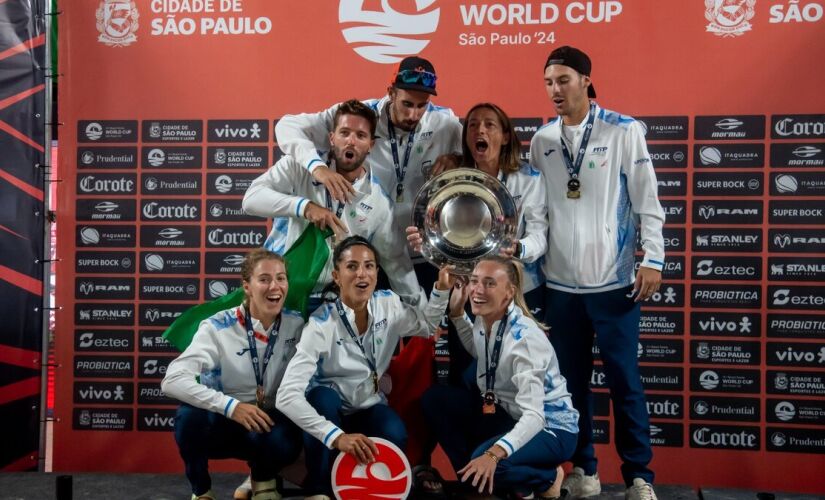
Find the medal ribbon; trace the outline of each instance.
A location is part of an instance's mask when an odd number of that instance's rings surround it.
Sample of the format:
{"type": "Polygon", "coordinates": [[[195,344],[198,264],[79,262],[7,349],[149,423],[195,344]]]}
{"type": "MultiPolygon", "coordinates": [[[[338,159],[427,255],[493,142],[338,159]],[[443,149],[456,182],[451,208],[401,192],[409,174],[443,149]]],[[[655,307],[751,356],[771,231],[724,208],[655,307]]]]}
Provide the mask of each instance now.
{"type": "Polygon", "coordinates": [[[269,331],[267,344],[262,362],[263,367],[260,367],[261,361],[259,360],[251,317],[248,310],[244,307],[244,319],[249,346],[249,350],[253,366],[253,370],[255,375],[257,386],[263,388],[263,378],[270,359],[273,353],[279,332],[281,320],[281,316],[275,321],[269,331]]]}
{"type": "MultiPolygon", "coordinates": [[[[584,134],[575,162],[574,161],[562,134],[560,142],[561,142],[562,154],[569,175],[571,179],[577,179],[580,171],[580,169],[591,134],[593,125],[595,118],[595,103],[591,102],[589,114],[584,134]]],[[[560,120],[560,127],[563,127],[563,120],[560,120]]]]}
{"type": "Polygon", "coordinates": [[[355,332],[346,315],[339,297],[335,302],[336,308],[341,320],[350,336],[359,348],[362,353],[367,364],[371,371],[374,378],[377,377],[377,372],[375,364],[368,356],[362,342],[361,341],[355,332]]]}
{"type": "Polygon", "coordinates": [[[404,161],[403,165],[400,164],[395,131],[388,106],[387,108],[388,124],[388,130],[395,171],[397,176],[396,195],[398,198],[402,195],[404,188],[403,184],[414,141],[415,130],[410,132],[404,155],[404,161]]]}
{"type": "Polygon", "coordinates": [[[489,348],[488,349],[489,343],[487,339],[485,339],[485,365],[486,369],[485,378],[485,392],[494,392],[495,375],[499,359],[504,330],[507,324],[508,314],[505,314],[503,318],[500,321],[495,337],[492,354],[488,354],[489,348]]]}

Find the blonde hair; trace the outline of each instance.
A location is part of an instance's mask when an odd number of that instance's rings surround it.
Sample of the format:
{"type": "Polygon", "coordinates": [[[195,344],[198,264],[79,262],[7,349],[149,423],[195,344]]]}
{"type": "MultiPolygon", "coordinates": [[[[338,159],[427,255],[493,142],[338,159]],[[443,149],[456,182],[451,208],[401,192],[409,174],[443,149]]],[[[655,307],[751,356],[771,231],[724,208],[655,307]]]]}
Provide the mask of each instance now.
{"type": "Polygon", "coordinates": [[[549,327],[534,316],[527,305],[522,288],[524,280],[524,272],[522,263],[516,259],[495,255],[480,258],[479,262],[487,261],[496,263],[500,265],[504,268],[510,282],[514,286],[515,290],[513,299],[516,306],[522,310],[522,314],[534,321],[539,328],[545,331],[549,331],[549,327]]]}
{"type": "MultiPolygon", "coordinates": [[[[259,262],[266,260],[274,260],[280,262],[286,266],[285,262],[282,256],[263,248],[258,248],[247,253],[241,266],[241,282],[250,282],[255,268],[259,262]]],[[[243,302],[244,306],[249,307],[249,297],[245,292],[243,302]]]]}

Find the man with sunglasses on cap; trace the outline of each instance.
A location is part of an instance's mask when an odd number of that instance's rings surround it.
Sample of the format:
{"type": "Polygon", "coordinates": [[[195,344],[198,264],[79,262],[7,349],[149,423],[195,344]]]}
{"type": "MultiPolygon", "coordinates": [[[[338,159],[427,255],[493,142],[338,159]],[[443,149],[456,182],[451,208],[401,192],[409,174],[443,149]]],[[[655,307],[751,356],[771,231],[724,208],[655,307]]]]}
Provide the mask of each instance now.
{"type": "Polygon", "coordinates": [[[580,412],[577,449],[572,459],[574,467],[561,486],[575,499],[598,495],[601,490],[593,442],[593,412],[589,385],[593,366],[592,351],[594,332],[610,391],[615,418],[615,446],[623,462],[621,469],[628,499],[657,499],[652,486],[655,474],[647,467],[652,457],[649,435],[649,418],[638,366],[637,349],[639,337],[640,301],[648,300],[659,289],[664,262],[663,211],[657,197],[657,182],[640,124],[631,118],[602,108],[590,99],[597,97],[590,78],[592,62],[584,52],[566,45],[551,52],[544,67],[544,85],[558,117],[550,121],[531,140],[531,162],[545,174],[549,223],[548,250],[545,258],[546,294],[546,322],[551,328],[550,335],[575,406],[580,412]],[[637,272],[633,275],[638,228],[644,257],[637,272]]]}

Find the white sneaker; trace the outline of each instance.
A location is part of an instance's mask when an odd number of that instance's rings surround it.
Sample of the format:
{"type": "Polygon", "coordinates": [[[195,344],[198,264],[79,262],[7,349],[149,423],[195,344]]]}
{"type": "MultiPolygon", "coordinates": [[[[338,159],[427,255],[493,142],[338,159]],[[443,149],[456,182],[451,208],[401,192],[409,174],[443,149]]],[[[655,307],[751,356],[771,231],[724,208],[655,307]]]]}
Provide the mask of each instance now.
{"type": "Polygon", "coordinates": [[[252,480],[252,489],[253,491],[252,500],[282,500],[282,497],[276,488],[277,484],[276,479],[271,479],[273,480],[258,482],[252,480]]]}
{"type": "Polygon", "coordinates": [[[214,493],[211,489],[205,493],[201,495],[197,495],[193,494],[192,496],[192,500],[214,500],[217,498],[216,497],[214,493]]]}
{"type": "Polygon", "coordinates": [[[651,484],[640,478],[634,478],[632,486],[626,489],[625,498],[627,500],[658,500],[651,484]]]}
{"type": "Polygon", "coordinates": [[[252,495],[252,491],[251,476],[247,476],[243,483],[237,487],[233,495],[233,500],[249,500],[252,495]]]}
{"type": "Polygon", "coordinates": [[[571,498],[586,498],[598,495],[602,492],[598,472],[591,476],[585,474],[583,469],[579,467],[574,467],[572,471],[566,476],[562,484],[562,490],[566,490],[571,498]]]}

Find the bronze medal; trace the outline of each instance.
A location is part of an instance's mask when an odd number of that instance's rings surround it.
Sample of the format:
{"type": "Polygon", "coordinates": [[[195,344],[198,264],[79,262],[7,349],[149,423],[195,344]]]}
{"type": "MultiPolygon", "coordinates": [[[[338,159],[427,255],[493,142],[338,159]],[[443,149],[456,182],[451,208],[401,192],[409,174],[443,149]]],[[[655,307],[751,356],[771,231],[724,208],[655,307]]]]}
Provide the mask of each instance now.
{"type": "Polygon", "coordinates": [[[257,386],[256,393],[256,403],[259,408],[263,409],[264,407],[264,403],[265,399],[264,390],[263,386],[257,386]]]}
{"type": "Polygon", "coordinates": [[[377,395],[379,391],[379,380],[376,372],[374,370],[372,373],[372,378],[374,387],[374,391],[377,395]]]}
{"type": "Polygon", "coordinates": [[[580,198],[581,194],[580,189],[581,184],[578,178],[570,178],[567,184],[568,191],[567,192],[567,198],[572,199],[576,199],[580,198]]]}
{"type": "Polygon", "coordinates": [[[483,403],[482,410],[483,414],[495,414],[496,411],[495,406],[495,397],[493,391],[487,391],[483,396],[483,403]]]}

